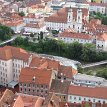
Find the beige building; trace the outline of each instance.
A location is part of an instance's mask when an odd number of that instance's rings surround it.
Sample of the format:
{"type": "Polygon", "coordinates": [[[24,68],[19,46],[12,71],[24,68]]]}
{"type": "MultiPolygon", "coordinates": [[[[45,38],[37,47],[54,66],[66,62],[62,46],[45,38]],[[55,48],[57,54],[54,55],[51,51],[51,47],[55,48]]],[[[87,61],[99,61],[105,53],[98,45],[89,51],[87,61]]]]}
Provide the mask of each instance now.
{"type": "Polygon", "coordinates": [[[22,67],[28,67],[31,61],[32,57],[31,55],[24,50],[20,48],[17,48],[9,46],[4,46],[6,47],[0,48],[0,85],[8,86],[12,86],[10,87],[14,86],[14,84],[18,83],[20,71],[22,67]],[[15,82],[12,82],[13,81],[15,82]]]}

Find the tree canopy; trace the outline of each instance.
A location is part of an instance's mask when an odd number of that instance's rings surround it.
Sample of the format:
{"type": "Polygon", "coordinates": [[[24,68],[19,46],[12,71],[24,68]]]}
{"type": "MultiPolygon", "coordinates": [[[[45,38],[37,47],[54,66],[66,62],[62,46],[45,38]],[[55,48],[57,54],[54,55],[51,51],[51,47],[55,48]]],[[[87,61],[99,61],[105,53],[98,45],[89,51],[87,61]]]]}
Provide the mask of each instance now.
{"type": "Polygon", "coordinates": [[[3,41],[11,38],[12,34],[14,33],[12,29],[6,26],[2,25],[0,25],[0,40],[3,41]]]}

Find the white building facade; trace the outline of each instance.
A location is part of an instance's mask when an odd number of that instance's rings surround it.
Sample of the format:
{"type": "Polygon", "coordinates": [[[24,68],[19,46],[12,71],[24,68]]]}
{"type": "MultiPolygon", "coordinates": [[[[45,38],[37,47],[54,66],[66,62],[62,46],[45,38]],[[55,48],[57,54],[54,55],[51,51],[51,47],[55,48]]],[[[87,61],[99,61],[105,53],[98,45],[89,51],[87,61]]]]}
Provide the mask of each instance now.
{"type": "Polygon", "coordinates": [[[7,55],[7,56],[4,55],[3,57],[2,54],[0,54],[0,85],[6,86],[10,86],[8,85],[13,81],[18,83],[19,79],[20,72],[21,68],[28,67],[29,67],[29,65],[32,59],[32,55],[28,54],[26,51],[22,50],[19,48],[17,48],[9,46],[6,46],[0,49],[0,53],[8,54],[7,55]]]}
{"type": "Polygon", "coordinates": [[[88,9],[84,8],[64,8],[60,10],[56,13],[46,18],[45,17],[45,22],[47,29],[55,30],[59,30],[63,31],[68,28],[73,28],[75,31],[80,33],[81,31],[82,33],[82,28],[83,20],[87,20],[88,22],[89,18],[89,14],[88,9]]]}

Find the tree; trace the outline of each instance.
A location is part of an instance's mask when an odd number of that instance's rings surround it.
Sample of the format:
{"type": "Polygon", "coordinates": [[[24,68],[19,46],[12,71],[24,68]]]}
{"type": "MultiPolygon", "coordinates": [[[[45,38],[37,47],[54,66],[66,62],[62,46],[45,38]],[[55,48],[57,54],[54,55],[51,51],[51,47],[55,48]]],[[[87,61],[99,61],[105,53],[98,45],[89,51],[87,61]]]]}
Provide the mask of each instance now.
{"type": "Polygon", "coordinates": [[[22,17],[26,15],[24,14],[26,13],[22,12],[17,13],[22,17]]]}
{"type": "Polygon", "coordinates": [[[73,59],[80,60],[80,57],[82,53],[82,44],[81,44],[77,42],[73,42],[75,43],[68,44],[67,52],[68,56],[67,54],[68,58],[73,59]]]}
{"type": "Polygon", "coordinates": [[[42,41],[43,37],[43,32],[40,32],[40,38],[42,41]]]}
{"type": "Polygon", "coordinates": [[[0,40],[2,40],[2,41],[10,39],[13,34],[13,30],[10,28],[6,26],[2,25],[0,25],[0,40]]]}
{"type": "Polygon", "coordinates": [[[24,43],[24,39],[21,37],[17,37],[13,43],[15,46],[19,46],[23,44],[24,43]]]}
{"type": "Polygon", "coordinates": [[[107,16],[106,16],[102,18],[102,24],[107,25],[107,16]]]}

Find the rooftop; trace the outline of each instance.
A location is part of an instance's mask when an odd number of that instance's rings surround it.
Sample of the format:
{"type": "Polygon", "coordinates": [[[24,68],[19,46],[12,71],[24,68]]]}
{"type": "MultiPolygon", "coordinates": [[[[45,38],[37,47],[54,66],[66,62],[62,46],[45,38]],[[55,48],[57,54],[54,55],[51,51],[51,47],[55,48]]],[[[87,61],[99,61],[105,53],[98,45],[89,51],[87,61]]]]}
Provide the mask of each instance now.
{"type": "Polygon", "coordinates": [[[87,97],[96,98],[103,99],[107,99],[107,88],[103,87],[90,87],[82,86],[78,86],[70,85],[68,92],[69,96],[70,95],[82,96],[87,97]]]}
{"type": "Polygon", "coordinates": [[[98,82],[102,82],[106,79],[103,78],[94,76],[83,74],[78,73],[78,74],[74,76],[74,79],[78,80],[91,81],[98,82]]]}
{"type": "Polygon", "coordinates": [[[24,50],[23,49],[10,46],[3,46],[5,47],[1,47],[0,50],[0,59],[4,60],[15,59],[24,60],[25,62],[29,60],[28,59],[30,56],[30,54],[24,50]]]}
{"type": "Polygon", "coordinates": [[[19,79],[19,82],[25,83],[29,83],[42,84],[49,85],[51,77],[52,71],[52,70],[43,69],[33,68],[25,67],[27,68],[22,68],[19,79]]]}

